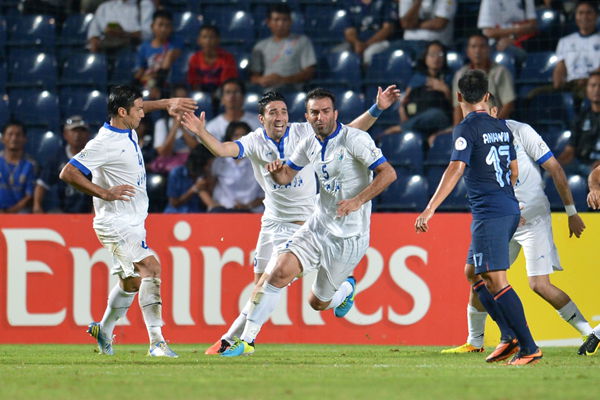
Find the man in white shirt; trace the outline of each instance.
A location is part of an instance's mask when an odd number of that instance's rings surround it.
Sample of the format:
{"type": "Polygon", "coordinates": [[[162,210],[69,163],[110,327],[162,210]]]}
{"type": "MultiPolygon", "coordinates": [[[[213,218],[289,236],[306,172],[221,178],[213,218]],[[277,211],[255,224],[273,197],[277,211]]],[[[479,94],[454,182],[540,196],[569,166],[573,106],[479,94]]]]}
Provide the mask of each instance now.
{"type": "Polygon", "coordinates": [[[206,125],[206,129],[219,140],[223,141],[229,123],[236,121],[242,121],[247,123],[253,130],[257,129],[261,126],[256,114],[245,111],[243,108],[246,91],[243,81],[237,78],[230,78],[223,82],[218,92],[221,104],[224,108],[224,112],[210,120],[206,125]]]}
{"type": "Polygon", "coordinates": [[[304,224],[278,250],[278,256],[269,275],[253,298],[253,306],[248,314],[242,336],[221,355],[231,357],[254,353],[254,341],[261,327],[278,304],[282,290],[298,276],[313,271],[318,271],[309,302],[312,308],[321,311],[333,308],[336,316],[343,317],[353,305],[355,281],[350,275],[368,248],[371,207],[370,200],[382,191],[396,179],[396,173],[367,132],[338,124],[334,96],[326,90],[316,89],[308,93],[306,100],[306,117],[316,136],[309,134],[301,138],[292,154],[284,165],[278,153],[266,168],[276,185],[293,185],[302,174],[304,167],[317,174],[320,188],[316,209],[304,224]],[[378,174],[373,180],[373,170],[378,174]]]}
{"type": "Polygon", "coordinates": [[[600,70],[600,34],[596,29],[596,23],[598,15],[598,10],[592,1],[581,1],[577,6],[575,13],[575,21],[578,28],[578,32],[573,33],[560,39],[556,50],[557,62],[553,72],[553,84],[554,88],[559,89],[564,88],[572,91],[582,99],[585,94],[585,85],[590,72],[600,70]]]}
{"type": "Polygon", "coordinates": [[[131,45],[139,44],[142,40],[146,40],[150,38],[152,33],[151,30],[152,16],[155,10],[154,3],[150,0],[110,0],[101,4],[96,11],[88,29],[88,45],[91,52],[98,52],[104,50],[110,51],[131,45]]]}
{"type": "Polygon", "coordinates": [[[401,26],[404,30],[404,40],[411,40],[430,41],[437,40],[448,46],[452,44],[454,31],[453,22],[457,6],[457,0],[399,0],[399,13],[401,26]]]}
{"type": "MultiPolygon", "coordinates": [[[[287,105],[283,96],[275,92],[267,92],[259,102],[259,119],[263,127],[251,132],[237,141],[221,143],[204,128],[203,112],[199,119],[192,114],[184,114],[183,125],[198,136],[206,147],[215,155],[221,157],[247,157],[251,161],[255,177],[265,194],[265,210],[262,218],[261,229],[257,243],[254,270],[255,291],[240,314],[223,337],[207,350],[206,354],[222,354],[241,334],[252,306],[254,298],[274,267],[276,249],[287,241],[308,219],[313,212],[317,193],[317,184],[314,170],[306,168],[299,172],[289,184],[282,185],[276,182],[267,169],[268,164],[278,159],[283,160],[289,159],[305,137],[313,137],[313,131],[308,123],[288,123],[287,105]]],[[[399,92],[393,84],[384,91],[379,88],[376,102],[370,110],[364,113],[348,125],[367,129],[374,123],[381,112],[386,109],[398,99],[399,92]]]]}
{"type": "MultiPolygon", "coordinates": [[[[553,239],[549,201],[544,192],[544,186],[539,166],[545,169],[551,176],[567,211],[570,236],[580,237],[585,226],[575,207],[572,195],[564,171],[540,135],[529,125],[512,120],[506,120],[506,124],[513,134],[519,169],[519,178],[514,191],[521,208],[521,217],[525,220],[517,229],[509,244],[510,264],[514,263],[522,247],[523,248],[530,288],[554,307],[562,318],[576,329],[584,336],[590,335],[592,329],[576,305],[566,293],[551,283],[549,275],[555,271],[563,271],[553,239]]],[[[466,344],[458,347],[444,350],[441,353],[456,353],[483,352],[483,337],[487,313],[484,308],[485,300],[481,301],[481,294],[478,289],[481,285],[481,277],[474,274],[474,265],[466,264],[464,273],[472,286],[467,310],[469,333],[466,344]]],[[[519,349],[513,332],[501,332],[501,342],[486,359],[487,363],[504,360],[519,349]]],[[[501,106],[494,97],[490,96],[488,103],[490,115],[496,117],[501,106]]]]}
{"type": "Polygon", "coordinates": [[[108,113],[111,120],[101,127],[96,137],[87,143],[84,149],[73,157],[60,173],[60,178],[82,192],[93,196],[95,214],[93,227],[101,243],[113,256],[112,273],[119,276],[120,282],[110,293],[106,310],[101,322],[91,322],[87,332],[97,340],[101,354],[113,355],[112,340],[114,327],[118,319],[124,316],[139,290],[139,302],[150,339],[149,356],[178,357],[167,345],[161,333],[162,315],[160,288],[160,264],[147,244],[145,226],[148,208],[148,198],[146,190],[146,174],[142,153],[139,147],[137,134],[135,130],[146,112],[162,108],[174,113],[178,102],[183,105],[183,111],[191,111],[196,107],[192,99],[175,99],[143,103],[141,92],[127,86],[115,86],[110,92],[108,102],[108,113]],[[85,177],[92,174],[91,182],[85,177]]]}

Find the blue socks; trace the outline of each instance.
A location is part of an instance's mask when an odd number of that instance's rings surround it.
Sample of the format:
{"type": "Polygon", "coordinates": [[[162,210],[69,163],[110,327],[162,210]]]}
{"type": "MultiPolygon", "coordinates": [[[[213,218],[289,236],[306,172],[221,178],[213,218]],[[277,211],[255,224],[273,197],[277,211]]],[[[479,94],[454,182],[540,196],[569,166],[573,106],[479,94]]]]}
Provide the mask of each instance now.
{"type": "Polygon", "coordinates": [[[496,323],[500,329],[502,341],[509,341],[517,336],[507,321],[503,312],[499,307],[497,303],[487,289],[482,279],[472,286],[479,299],[486,310],[491,317],[496,323]]]}
{"type": "Polygon", "coordinates": [[[521,301],[516,293],[509,284],[504,288],[494,295],[494,299],[499,309],[501,310],[513,331],[514,331],[519,342],[522,354],[532,354],[537,351],[538,348],[529,330],[521,301]]]}

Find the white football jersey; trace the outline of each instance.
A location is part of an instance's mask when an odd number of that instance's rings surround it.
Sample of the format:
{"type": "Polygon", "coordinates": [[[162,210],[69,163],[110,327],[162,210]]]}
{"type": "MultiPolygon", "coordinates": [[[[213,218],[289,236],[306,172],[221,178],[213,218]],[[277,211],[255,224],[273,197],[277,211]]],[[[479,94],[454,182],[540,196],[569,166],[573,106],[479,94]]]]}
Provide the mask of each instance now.
{"type": "Polygon", "coordinates": [[[83,150],[72,158],[70,162],[72,164],[85,174],[92,173],[92,182],[106,189],[110,187],[127,184],[135,187],[135,196],[128,201],[106,201],[93,196],[95,215],[93,225],[95,229],[106,230],[121,230],[126,227],[143,224],[147,216],[148,206],[148,198],[146,190],[146,175],[143,157],[138,144],[138,139],[135,130],[121,130],[106,123],[100,129],[96,137],[88,142],[83,150]]]}
{"type": "Polygon", "coordinates": [[[512,120],[505,120],[506,124],[512,132],[514,137],[514,146],[516,151],[518,164],[518,183],[515,189],[515,195],[523,208],[520,213],[526,220],[530,220],[535,217],[550,214],[550,209],[549,202],[545,194],[543,181],[539,166],[552,157],[554,155],[541,137],[530,125],[512,120]]]}
{"type": "Polygon", "coordinates": [[[263,128],[256,129],[235,142],[239,145],[240,152],[238,158],[247,157],[251,162],[255,177],[265,194],[263,219],[267,219],[279,222],[287,222],[306,221],[313,212],[316,200],[317,186],[315,173],[311,168],[307,168],[296,176],[289,185],[279,185],[272,179],[271,175],[266,169],[267,164],[279,159],[285,162],[293,153],[298,144],[307,136],[315,136],[311,127],[308,123],[291,123],[281,140],[277,143],[267,135],[263,128]]]}
{"type": "Polygon", "coordinates": [[[370,201],[362,205],[360,209],[344,217],[336,216],[339,201],[351,199],[371,183],[373,176],[372,170],[386,160],[381,151],[376,145],[368,133],[338,123],[336,130],[322,142],[313,134],[308,137],[299,145],[287,164],[292,168],[299,170],[306,166],[312,165],[317,174],[320,186],[320,194],[315,213],[318,221],[336,237],[351,237],[369,232],[370,224],[371,205],[370,201]]]}

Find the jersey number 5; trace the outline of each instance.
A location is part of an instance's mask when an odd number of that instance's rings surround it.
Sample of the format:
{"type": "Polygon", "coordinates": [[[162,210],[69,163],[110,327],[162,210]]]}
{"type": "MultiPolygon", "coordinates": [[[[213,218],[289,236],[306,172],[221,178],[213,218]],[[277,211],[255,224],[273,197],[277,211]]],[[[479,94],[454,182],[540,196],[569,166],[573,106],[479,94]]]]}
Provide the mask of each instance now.
{"type": "Polygon", "coordinates": [[[326,164],[323,164],[322,167],[322,173],[325,180],[328,180],[329,178],[329,174],[326,169],[326,164]]]}
{"type": "Polygon", "coordinates": [[[489,152],[486,158],[486,163],[489,165],[493,165],[495,172],[497,181],[500,186],[504,188],[505,184],[511,185],[510,178],[510,168],[506,173],[506,175],[504,175],[501,164],[501,157],[506,157],[506,165],[509,169],[510,161],[510,156],[509,145],[502,145],[497,148],[494,146],[491,147],[489,152]]]}

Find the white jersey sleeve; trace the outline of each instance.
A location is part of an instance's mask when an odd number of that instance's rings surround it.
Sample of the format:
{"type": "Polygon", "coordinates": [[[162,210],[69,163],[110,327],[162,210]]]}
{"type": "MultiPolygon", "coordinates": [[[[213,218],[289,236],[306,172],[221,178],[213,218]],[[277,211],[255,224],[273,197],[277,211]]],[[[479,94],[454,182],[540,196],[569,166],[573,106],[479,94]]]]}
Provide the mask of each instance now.
{"type": "Polygon", "coordinates": [[[239,152],[238,156],[233,158],[239,159],[251,157],[256,151],[256,147],[257,141],[255,136],[261,134],[263,128],[260,128],[243,136],[238,140],[235,141],[239,148],[239,152]]]}
{"type": "Polygon", "coordinates": [[[309,143],[315,140],[313,136],[308,136],[303,139],[298,145],[292,155],[287,161],[287,165],[296,170],[300,170],[310,163],[310,160],[308,156],[307,151],[309,147],[309,143]]]}
{"type": "Polygon", "coordinates": [[[375,169],[379,165],[387,161],[383,155],[381,149],[377,147],[370,135],[366,132],[358,130],[351,130],[352,136],[348,148],[351,154],[364,165],[371,170],[375,169]]]}
{"type": "Polygon", "coordinates": [[[539,134],[528,124],[522,124],[520,128],[521,140],[524,149],[528,156],[535,161],[538,165],[542,164],[553,156],[553,154],[548,146],[539,134]]]}
{"type": "Polygon", "coordinates": [[[71,161],[71,163],[87,175],[88,174],[107,163],[108,159],[108,150],[102,141],[95,139],[91,139],[86,145],[82,151],[75,155],[71,161]],[[85,167],[82,170],[81,166],[85,167]]]}

